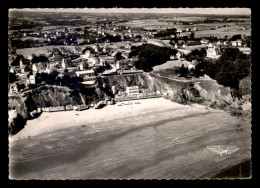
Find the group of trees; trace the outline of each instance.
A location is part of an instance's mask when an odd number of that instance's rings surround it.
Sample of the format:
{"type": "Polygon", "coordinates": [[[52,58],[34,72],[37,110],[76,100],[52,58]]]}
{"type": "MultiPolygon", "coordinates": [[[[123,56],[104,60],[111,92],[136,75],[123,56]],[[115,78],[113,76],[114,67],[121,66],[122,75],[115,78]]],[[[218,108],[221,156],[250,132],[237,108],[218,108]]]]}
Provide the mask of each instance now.
{"type": "Polygon", "coordinates": [[[47,59],[49,58],[44,55],[43,55],[35,56],[37,55],[32,55],[32,59],[31,62],[33,63],[44,62],[48,62],[49,60],[47,59]]]}
{"type": "Polygon", "coordinates": [[[53,72],[49,74],[45,73],[37,73],[36,75],[37,83],[38,81],[40,83],[44,81],[45,82],[48,84],[53,85],[60,85],[70,87],[74,89],[76,89],[79,83],[79,82],[83,81],[81,77],[71,76],[67,75],[61,76],[58,75],[60,74],[56,71],[53,72]]]}
{"type": "Polygon", "coordinates": [[[101,39],[103,42],[107,40],[110,40],[110,42],[120,42],[121,40],[121,36],[119,35],[114,36],[109,34],[106,34],[106,36],[101,38],[101,39]]]}
{"type": "Polygon", "coordinates": [[[28,29],[35,29],[37,27],[41,27],[43,26],[39,23],[36,23],[32,21],[24,19],[19,19],[13,18],[11,19],[10,20],[9,25],[9,29],[12,30],[28,29]]]}
{"type": "Polygon", "coordinates": [[[92,53],[95,53],[94,49],[90,47],[86,47],[86,48],[82,50],[82,52],[84,55],[87,50],[88,50],[92,53]]]}
{"type": "Polygon", "coordinates": [[[134,45],[131,49],[131,51],[129,55],[130,58],[137,55],[138,59],[135,63],[134,61],[134,65],[137,69],[141,69],[145,71],[146,72],[152,71],[153,70],[152,67],[158,65],[162,64],[169,60],[171,55],[176,55],[177,51],[177,50],[165,47],[160,47],[155,45],[149,44],[143,44],[140,46],[134,47],[134,45]]]}
{"type": "Polygon", "coordinates": [[[84,44],[91,44],[95,42],[95,38],[92,32],[88,30],[85,30],[83,35],[81,35],[81,38],[85,40],[83,43],[84,44]]]}
{"type": "Polygon", "coordinates": [[[18,66],[21,59],[22,59],[23,62],[24,56],[19,54],[20,55],[17,55],[13,61],[11,63],[12,66],[18,66]]]}
{"type": "Polygon", "coordinates": [[[16,49],[27,48],[31,48],[35,46],[35,41],[34,41],[30,39],[23,40],[17,39],[13,39],[15,40],[11,40],[11,44],[12,48],[18,48],[16,49]]]}
{"type": "Polygon", "coordinates": [[[15,83],[13,82],[17,81],[17,77],[16,74],[9,72],[8,77],[9,84],[10,83],[15,83]]]}
{"type": "Polygon", "coordinates": [[[206,58],[207,53],[205,48],[200,48],[202,49],[195,49],[193,50],[185,56],[185,58],[188,62],[189,61],[195,60],[200,61],[204,60],[205,56],[206,58]]]}
{"type": "Polygon", "coordinates": [[[159,38],[160,37],[168,37],[172,35],[176,35],[174,36],[177,37],[176,32],[176,28],[171,28],[173,29],[168,29],[161,31],[157,32],[154,36],[159,38]]]}
{"type": "Polygon", "coordinates": [[[201,75],[206,74],[217,81],[220,84],[225,86],[230,87],[236,90],[239,90],[239,81],[245,77],[251,74],[251,55],[243,54],[245,53],[240,52],[238,48],[227,48],[220,57],[220,58],[214,61],[215,60],[203,60],[197,65],[195,67],[193,74],[200,76],[201,75]]]}
{"type": "Polygon", "coordinates": [[[242,39],[242,38],[241,34],[236,34],[238,35],[234,35],[231,37],[231,41],[234,41],[242,39]]]}
{"type": "Polygon", "coordinates": [[[205,74],[216,80],[220,84],[224,86],[229,87],[233,90],[233,95],[236,97],[241,97],[241,90],[239,86],[240,81],[244,78],[251,75],[251,55],[243,54],[245,53],[240,52],[238,48],[227,48],[220,57],[220,58],[216,60],[212,59],[207,59],[203,58],[204,56],[204,49],[202,52],[198,50],[194,50],[188,55],[188,59],[195,59],[201,61],[196,65],[194,69],[189,69],[183,66],[179,68],[174,70],[174,74],[179,74],[180,77],[187,77],[187,75],[191,75],[197,77],[202,76],[205,74]]]}

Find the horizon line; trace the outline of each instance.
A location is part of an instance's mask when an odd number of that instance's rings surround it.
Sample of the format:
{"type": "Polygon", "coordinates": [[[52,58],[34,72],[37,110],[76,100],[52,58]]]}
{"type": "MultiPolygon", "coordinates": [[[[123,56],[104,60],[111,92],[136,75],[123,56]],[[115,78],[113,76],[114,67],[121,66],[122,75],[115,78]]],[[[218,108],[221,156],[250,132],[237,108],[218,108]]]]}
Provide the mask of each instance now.
{"type": "Polygon", "coordinates": [[[128,13],[137,13],[150,14],[148,13],[155,14],[194,14],[198,15],[198,14],[219,15],[246,15],[250,16],[251,14],[251,9],[249,8],[72,8],[67,8],[69,9],[61,8],[21,8],[23,9],[16,8],[12,8],[8,10],[10,12],[14,11],[19,12],[44,12],[49,13],[47,12],[66,13],[110,13],[114,14],[123,13],[121,14],[128,13]]]}

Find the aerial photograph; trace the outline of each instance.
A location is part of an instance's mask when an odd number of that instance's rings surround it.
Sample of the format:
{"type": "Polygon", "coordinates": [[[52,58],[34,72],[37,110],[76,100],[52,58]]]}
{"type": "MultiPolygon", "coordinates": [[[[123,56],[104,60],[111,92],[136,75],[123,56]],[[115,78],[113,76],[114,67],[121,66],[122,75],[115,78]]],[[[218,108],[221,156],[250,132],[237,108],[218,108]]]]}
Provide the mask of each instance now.
{"type": "Polygon", "coordinates": [[[13,8],[8,10],[8,151],[9,165],[8,172],[10,180],[75,180],[110,179],[114,180],[145,179],[181,179],[185,180],[206,179],[248,179],[252,177],[251,168],[251,121],[252,117],[251,88],[251,8],[76,8],[61,9],[43,8],[13,8]]]}

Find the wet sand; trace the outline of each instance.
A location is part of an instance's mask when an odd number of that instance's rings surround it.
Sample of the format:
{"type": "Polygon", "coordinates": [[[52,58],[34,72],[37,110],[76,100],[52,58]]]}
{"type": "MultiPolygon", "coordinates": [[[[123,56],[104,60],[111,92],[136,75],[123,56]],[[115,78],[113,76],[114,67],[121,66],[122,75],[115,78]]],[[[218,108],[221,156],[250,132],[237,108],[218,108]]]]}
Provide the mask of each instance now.
{"type": "Polygon", "coordinates": [[[212,177],[224,169],[235,165],[251,157],[251,126],[242,122],[223,111],[206,108],[197,104],[184,106],[161,98],[159,99],[148,99],[139,101],[131,101],[132,104],[120,106],[115,105],[96,110],[92,109],[79,112],[72,111],[68,112],[43,113],[39,118],[29,121],[24,129],[16,135],[9,139],[10,153],[9,158],[10,162],[9,166],[10,178],[21,179],[135,179],[185,179],[208,178],[212,177]],[[206,148],[213,145],[234,145],[240,148],[236,153],[220,156],[206,148]],[[142,104],[134,104],[138,102],[142,104]]]}

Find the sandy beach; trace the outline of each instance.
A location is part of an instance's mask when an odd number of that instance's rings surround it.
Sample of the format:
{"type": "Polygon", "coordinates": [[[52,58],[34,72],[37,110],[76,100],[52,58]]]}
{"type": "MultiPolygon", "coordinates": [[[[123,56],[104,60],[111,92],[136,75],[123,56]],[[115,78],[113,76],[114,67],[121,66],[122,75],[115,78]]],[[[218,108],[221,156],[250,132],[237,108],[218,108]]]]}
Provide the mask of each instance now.
{"type": "MultiPolygon", "coordinates": [[[[9,138],[9,142],[13,141],[30,136],[35,136],[46,132],[53,131],[70,127],[77,127],[82,125],[105,121],[109,121],[115,119],[123,119],[129,117],[136,116],[140,116],[151,112],[155,113],[160,111],[178,109],[186,110],[190,109],[190,106],[186,106],[176,103],[170,101],[163,98],[152,98],[154,99],[137,100],[121,102],[117,102],[117,104],[113,105],[109,105],[104,108],[100,109],[95,109],[91,108],[87,110],[81,111],[72,111],[50,112],[43,112],[40,117],[32,120],[28,120],[26,125],[24,129],[14,136],[9,138]]],[[[193,105],[193,111],[196,107],[198,110],[205,109],[205,107],[197,105],[193,105]]],[[[102,129],[105,127],[96,127],[98,131],[98,129],[102,129]]]]}
{"type": "Polygon", "coordinates": [[[14,136],[9,138],[10,155],[9,156],[10,178],[21,179],[126,179],[170,179],[174,178],[183,179],[209,178],[218,173],[223,169],[249,159],[251,155],[251,126],[241,122],[224,111],[211,109],[197,104],[185,105],[178,104],[162,98],[149,99],[122,102],[99,109],[91,109],[83,111],[72,111],[48,113],[43,113],[39,118],[28,121],[24,129],[14,136]],[[234,145],[240,148],[236,153],[221,156],[207,149],[210,145],[234,145]]]}

